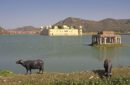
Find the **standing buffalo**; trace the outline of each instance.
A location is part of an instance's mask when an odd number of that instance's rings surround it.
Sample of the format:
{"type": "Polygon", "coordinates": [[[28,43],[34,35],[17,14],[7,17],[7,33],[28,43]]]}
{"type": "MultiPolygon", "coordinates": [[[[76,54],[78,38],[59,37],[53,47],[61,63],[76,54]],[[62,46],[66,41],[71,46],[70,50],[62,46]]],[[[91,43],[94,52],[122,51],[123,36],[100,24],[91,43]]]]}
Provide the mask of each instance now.
{"type": "Polygon", "coordinates": [[[111,74],[112,66],[111,60],[107,59],[105,59],[104,62],[105,74],[105,76],[109,77],[110,76],[111,78],[112,72],[111,74]]]}
{"type": "Polygon", "coordinates": [[[39,60],[29,60],[23,61],[22,59],[17,61],[16,60],[16,64],[20,64],[24,67],[26,68],[26,73],[27,75],[29,70],[31,75],[32,72],[30,71],[33,69],[39,69],[39,73],[42,72],[43,74],[44,66],[43,68],[44,63],[43,60],[37,59],[39,60]]]}

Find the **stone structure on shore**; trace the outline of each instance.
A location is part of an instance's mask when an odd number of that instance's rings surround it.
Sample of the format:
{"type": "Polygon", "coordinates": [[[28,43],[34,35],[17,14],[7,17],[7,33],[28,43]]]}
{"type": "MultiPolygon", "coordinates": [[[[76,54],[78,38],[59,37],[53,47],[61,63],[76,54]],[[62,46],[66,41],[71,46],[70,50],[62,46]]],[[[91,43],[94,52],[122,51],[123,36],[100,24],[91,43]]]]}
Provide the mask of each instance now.
{"type": "Polygon", "coordinates": [[[79,26],[79,28],[75,28],[71,26],[72,27],[66,26],[68,25],[65,25],[61,26],[51,26],[41,27],[41,34],[43,35],[56,36],[81,36],[82,34],[82,26],[79,26]]]}
{"type": "Polygon", "coordinates": [[[94,35],[92,35],[92,45],[108,45],[117,44],[121,44],[121,36],[116,34],[112,31],[100,31],[102,32],[98,32],[98,34],[94,35]]]}

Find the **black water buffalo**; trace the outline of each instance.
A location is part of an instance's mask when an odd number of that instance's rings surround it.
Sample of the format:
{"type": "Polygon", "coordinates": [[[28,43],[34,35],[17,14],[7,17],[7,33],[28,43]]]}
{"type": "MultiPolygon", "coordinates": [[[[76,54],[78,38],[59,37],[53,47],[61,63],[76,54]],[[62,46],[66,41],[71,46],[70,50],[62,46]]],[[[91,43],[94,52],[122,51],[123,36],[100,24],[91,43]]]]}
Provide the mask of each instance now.
{"type": "Polygon", "coordinates": [[[27,75],[29,70],[31,75],[32,72],[30,71],[33,69],[39,69],[39,73],[42,72],[43,73],[44,68],[44,64],[43,60],[37,59],[39,60],[29,60],[23,61],[22,59],[17,61],[16,60],[16,64],[20,64],[26,68],[26,73],[27,75]]]}
{"type": "Polygon", "coordinates": [[[110,59],[105,59],[104,62],[105,74],[105,76],[110,77],[112,76],[111,69],[112,71],[112,64],[110,59]]]}

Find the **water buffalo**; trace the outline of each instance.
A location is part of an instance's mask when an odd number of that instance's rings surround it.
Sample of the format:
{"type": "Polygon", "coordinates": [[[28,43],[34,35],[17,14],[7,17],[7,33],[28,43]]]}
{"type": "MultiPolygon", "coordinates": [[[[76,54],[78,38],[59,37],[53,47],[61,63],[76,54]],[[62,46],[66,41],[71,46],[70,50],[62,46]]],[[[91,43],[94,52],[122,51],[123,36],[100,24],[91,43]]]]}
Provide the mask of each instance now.
{"type": "Polygon", "coordinates": [[[43,67],[44,63],[43,60],[37,59],[39,60],[29,60],[23,61],[22,59],[17,61],[16,60],[16,64],[20,64],[24,67],[26,68],[26,73],[27,75],[29,70],[31,75],[32,72],[30,71],[33,69],[39,69],[39,73],[42,72],[43,74],[44,66],[43,67]]]}
{"type": "Polygon", "coordinates": [[[112,74],[111,72],[112,68],[112,64],[110,59],[105,59],[104,62],[105,74],[105,76],[109,77],[110,76],[111,78],[112,74]]]}

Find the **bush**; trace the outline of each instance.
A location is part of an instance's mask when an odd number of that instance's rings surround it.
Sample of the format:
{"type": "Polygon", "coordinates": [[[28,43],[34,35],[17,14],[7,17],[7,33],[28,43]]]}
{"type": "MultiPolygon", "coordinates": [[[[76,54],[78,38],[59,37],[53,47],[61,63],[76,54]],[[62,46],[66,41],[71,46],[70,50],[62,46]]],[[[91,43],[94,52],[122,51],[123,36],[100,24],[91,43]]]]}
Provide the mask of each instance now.
{"type": "Polygon", "coordinates": [[[1,71],[0,72],[0,76],[9,76],[13,74],[13,72],[7,70],[3,70],[1,71]]]}

